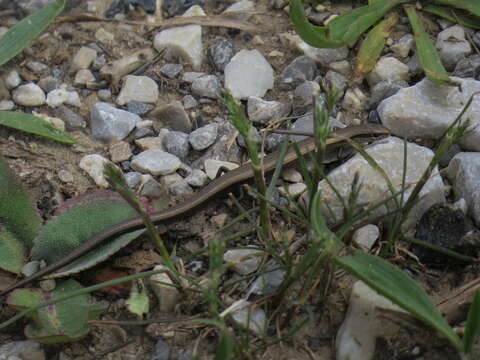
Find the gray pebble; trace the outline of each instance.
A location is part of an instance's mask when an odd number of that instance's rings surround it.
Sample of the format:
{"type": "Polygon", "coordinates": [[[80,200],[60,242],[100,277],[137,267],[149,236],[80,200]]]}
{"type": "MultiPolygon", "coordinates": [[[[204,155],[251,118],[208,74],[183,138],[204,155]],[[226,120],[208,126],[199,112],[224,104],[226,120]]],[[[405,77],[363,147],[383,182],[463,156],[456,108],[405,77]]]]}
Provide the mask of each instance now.
{"type": "Polygon", "coordinates": [[[163,144],[168,152],[175,155],[181,159],[185,159],[188,156],[190,148],[189,139],[189,135],[185,133],[181,132],[174,131],[170,131],[163,139],[163,144]]]}
{"type": "Polygon", "coordinates": [[[216,69],[220,71],[223,71],[228,63],[235,54],[235,48],[234,43],[230,40],[221,40],[208,48],[208,55],[209,59],[216,69]]]}
{"type": "Polygon", "coordinates": [[[181,166],[181,162],[179,158],[174,155],[158,149],[150,149],[143,152],[135,156],[131,162],[131,166],[134,170],[146,173],[149,173],[155,176],[158,175],[166,175],[174,172],[181,166]]]}
{"type": "Polygon", "coordinates": [[[16,88],[13,92],[13,99],[17,105],[26,106],[32,107],[44,105],[46,98],[45,94],[39,86],[33,83],[27,83],[29,84],[22,85],[16,88]]]}
{"type": "Polygon", "coordinates": [[[153,109],[153,105],[135,101],[130,101],[132,102],[127,103],[127,111],[138,115],[142,115],[147,113],[153,109]]]}
{"type": "Polygon", "coordinates": [[[206,149],[214,143],[217,137],[218,133],[218,124],[214,123],[213,124],[209,124],[198,129],[190,133],[189,139],[190,143],[194,149],[198,151],[206,149]]]}
{"type": "Polygon", "coordinates": [[[316,76],[317,66],[315,61],[306,56],[300,56],[294,60],[288,65],[286,67],[281,74],[278,86],[282,90],[292,90],[305,81],[309,80],[313,80],[316,76]]]}
{"type": "Polygon", "coordinates": [[[190,172],[190,173],[185,179],[186,182],[190,185],[196,187],[202,187],[207,183],[208,179],[206,173],[199,169],[195,169],[190,172]]]}
{"type": "Polygon", "coordinates": [[[183,69],[183,65],[181,64],[167,63],[169,64],[166,64],[160,68],[160,72],[165,76],[170,79],[176,78],[180,73],[183,69]]]}
{"type": "Polygon", "coordinates": [[[222,93],[222,89],[219,79],[214,75],[207,75],[198,78],[193,81],[192,86],[192,90],[194,94],[203,97],[211,98],[216,99],[220,97],[222,93]]]}
{"type": "Polygon", "coordinates": [[[113,107],[112,105],[104,102],[98,102],[92,109],[90,115],[92,135],[96,138],[102,140],[109,140],[113,139],[122,140],[132,131],[138,121],[142,120],[138,115],[113,107]]]}

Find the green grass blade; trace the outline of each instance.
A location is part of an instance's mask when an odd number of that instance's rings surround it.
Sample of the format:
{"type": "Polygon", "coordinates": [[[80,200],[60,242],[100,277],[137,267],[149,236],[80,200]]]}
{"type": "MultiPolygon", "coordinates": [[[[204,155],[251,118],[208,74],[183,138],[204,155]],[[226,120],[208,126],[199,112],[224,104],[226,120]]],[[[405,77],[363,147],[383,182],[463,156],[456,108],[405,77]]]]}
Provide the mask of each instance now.
{"type": "Polygon", "coordinates": [[[434,45],[427,34],[421,21],[418,16],[414,7],[412,6],[403,6],[406,12],[413,30],[417,49],[419,57],[419,59],[426,76],[433,81],[444,85],[448,85],[452,83],[441,61],[434,45]]]}
{"type": "Polygon", "coordinates": [[[471,351],[476,335],[477,337],[480,333],[480,293],[478,290],[475,295],[474,299],[470,307],[467,317],[464,336],[463,340],[465,352],[468,353],[471,351]]]}
{"type": "Polygon", "coordinates": [[[331,40],[328,32],[328,28],[316,26],[312,25],[306,18],[301,0],[290,0],[290,18],[294,25],[296,31],[303,41],[312,46],[319,48],[337,48],[345,45],[345,43],[341,41],[335,41],[331,40]]]}
{"type": "Polygon", "coordinates": [[[392,28],[397,23],[399,18],[397,14],[393,13],[389,15],[389,17],[376,25],[369,33],[362,43],[362,44],[358,53],[355,68],[355,77],[362,78],[371,71],[372,71],[385,46],[385,42],[389,35],[392,28]]]}
{"type": "Polygon", "coordinates": [[[44,30],[53,20],[57,15],[61,13],[66,3],[66,0],[57,0],[31,15],[21,21],[5,33],[0,39],[0,66],[4,64],[22,51],[33,40],[41,34],[44,30]]]}
{"type": "Polygon", "coordinates": [[[467,11],[473,15],[480,17],[480,2],[477,0],[434,0],[434,3],[442,5],[446,5],[465,10],[467,11]]]}
{"type": "Polygon", "coordinates": [[[369,28],[376,24],[383,16],[396,6],[405,3],[413,1],[411,0],[382,0],[370,5],[357,8],[350,12],[339,16],[333,19],[329,24],[330,36],[333,41],[343,42],[345,44],[349,44],[357,40],[359,36],[365,32],[369,28]]]}
{"type": "Polygon", "coordinates": [[[0,125],[6,126],[12,128],[44,137],[66,144],[75,144],[76,140],[71,136],[54,127],[52,124],[41,118],[29,114],[18,112],[0,111],[0,125]]]}
{"type": "Polygon", "coordinates": [[[430,13],[444,18],[454,23],[457,23],[463,26],[468,27],[474,29],[480,30],[480,17],[470,16],[466,14],[461,12],[460,10],[456,11],[450,8],[441,6],[437,6],[429,4],[429,5],[423,7],[422,11],[430,13]]]}
{"type": "Polygon", "coordinates": [[[334,257],[334,261],[346,271],[360,279],[377,292],[409,312],[415,317],[434,328],[447,338],[458,350],[463,350],[463,343],[439,312],[424,291],[416,282],[394,266],[380,258],[368,254],[361,251],[356,251],[353,255],[346,257],[334,257]]]}

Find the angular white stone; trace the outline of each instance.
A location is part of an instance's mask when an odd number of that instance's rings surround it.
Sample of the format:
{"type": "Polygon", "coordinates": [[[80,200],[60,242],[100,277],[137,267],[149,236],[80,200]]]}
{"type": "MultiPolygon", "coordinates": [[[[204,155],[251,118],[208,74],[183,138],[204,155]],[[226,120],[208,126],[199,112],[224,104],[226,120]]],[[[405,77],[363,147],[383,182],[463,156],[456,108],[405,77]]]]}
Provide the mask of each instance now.
{"type": "MultiPolygon", "coordinates": [[[[191,63],[195,70],[200,70],[203,60],[202,29],[200,25],[185,25],[163,30],[156,35],[154,39],[154,47],[159,51],[165,48],[168,48],[177,54],[176,55],[182,58],[187,62],[191,63]]],[[[196,6],[192,6],[183,16],[204,16],[206,15],[200,7],[196,6]]]]}
{"type": "Polygon", "coordinates": [[[204,168],[206,173],[208,177],[212,180],[216,178],[219,170],[221,168],[225,168],[229,170],[233,170],[239,167],[239,165],[231,162],[222,161],[213,159],[208,159],[204,161],[204,168]]]}
{"type": "Polygon", "coordinates": [[[124,78],[124,82],[120,93],[116,100],[117,104],[123,106],[129,102],[134,101],[145,103],[156,103],[158,99],[159,93],[158,85],[154,80],[149,77],[145,76],[139,76],[129,75],[124,78]]]}
{"type": "Polygon", "coordinates": [[[272,89],[274,84],[274,72],[272,67],[259,51],[255,49],[253,50],[242,50],[235,55],[225,67],[225,88],[229,90],[236,99],[245,99],[250,96],[261,97],[265,94],[267,90],[272,89]]]}
{"type": "Polygon", "coordinates": [[[87,155],[82,158],[80,162],[79,167],[83,170],[88,173],[88,174],[94,181],[97,185],[104,188],[108,188],[109,185],[103,174],[104,165],[111,162],[102,156],[98,154],[90,154],[92,155],[87,155]]]}

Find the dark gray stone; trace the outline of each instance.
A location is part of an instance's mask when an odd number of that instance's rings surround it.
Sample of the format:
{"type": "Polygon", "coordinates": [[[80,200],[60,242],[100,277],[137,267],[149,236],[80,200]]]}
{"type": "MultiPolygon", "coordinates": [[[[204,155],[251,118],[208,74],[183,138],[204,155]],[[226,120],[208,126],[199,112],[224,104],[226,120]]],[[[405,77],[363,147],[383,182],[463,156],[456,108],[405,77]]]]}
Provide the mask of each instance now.
{"type": "Polygon", "coordinates": [[[167,64],[166,64],[160,68],[160,72],[165,76],[170,79],[172,79],[178,76],[183,69],[183,65],[181,64],[169,63],[167,64]]]}
{"type": "MultiPolygon", "coordinates": [[[[453,208],[451,205],[441,204],[435,204],[423,215],[419,222],[415,236],[415,238],[445,249],[452,250],[465,255],[474,256],[478,250],[479,240],[478,233],[472,223],[461,210],[453,208]]],[[[414,253],[419,257],[421,262],[439,266],[446,267],[455,259],[428,248],[417,245],[413,247],[414,253]]]]}
{"type": "Polygon", "coordinates": [[[452,75],[461,77],[466,78],[474,78],[478,80],[480,77],[480,55],[476,54],[463,59],[458,62],[452,75]]]}
{"type": "Polygon", "coordinates": [[[280,78],[278,87],[282,90],[292,90],[305,81],[314,79],[316,75],[317,66],[315,61],[306,56],[300,56],[291,62],[283,71],[280,78]]]}
{"type": "Polygon", "coordinates": [[[230,40],[222,40],[208,48],[208,57],[214,67],[219,71],[223,71],[235,53],[235,48],[234,43],[230,40]]]}

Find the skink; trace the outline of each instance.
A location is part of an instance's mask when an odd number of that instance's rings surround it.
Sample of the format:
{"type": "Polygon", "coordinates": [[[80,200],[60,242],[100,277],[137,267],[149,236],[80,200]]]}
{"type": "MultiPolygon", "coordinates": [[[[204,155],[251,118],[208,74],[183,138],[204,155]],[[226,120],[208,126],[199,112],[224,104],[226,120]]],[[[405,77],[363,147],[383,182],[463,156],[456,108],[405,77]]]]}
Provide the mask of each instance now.
{"type": "MultiPolygon", "coordinates": [[[[247,181],[253,178],[253,171],[250,164],[246,164],[238,168],[227,173],[219,178],[214,180],[201,190],[186,201],[166,209],[150,214],[151,219],[155,223],[159,223],[173,220],[186,215],[218,194],[233,186],[247,181]]],[[[102,243],[106,240],[126,231],[130,231],[143,227],[143,223],[141,218],[135,218],[117,224],[95,235],[62,259],[42,269],[36,273],[14,284],[1,292],[0,296],[5,294],[16,288],[25,286],[33,281],[46,275],[70,263],[102,243]]],[[[339,130],[333,133],[326,141],[327,148],[343,143],[345,139],[366,138],[374,138],[390,134],[387,129],[380,125],[372,124],[367,125],[355,126],[339,130]]],[[[275,152],[264,157],[263,162],[264,173],[268,173],[276,168],[279,154],[275,152]]],[[[315,144],[313,138],[308,138],[297,143],[300,153],[304,155],[315,150],[315,144]]],[[[297,154],[293,149],[289,149],[286,154],[283,160],[283,165],[287,166],[293,163],[297,160],[297,154]]]]}

